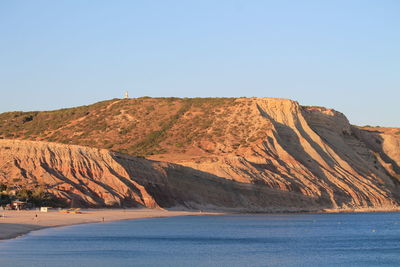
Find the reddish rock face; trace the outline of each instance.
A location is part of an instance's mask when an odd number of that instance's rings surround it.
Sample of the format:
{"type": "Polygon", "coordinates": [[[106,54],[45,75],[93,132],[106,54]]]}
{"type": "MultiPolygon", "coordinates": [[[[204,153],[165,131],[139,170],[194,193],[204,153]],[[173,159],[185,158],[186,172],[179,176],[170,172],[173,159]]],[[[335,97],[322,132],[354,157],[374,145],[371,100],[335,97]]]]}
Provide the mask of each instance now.
{"type": "Polygon", "coordinates": [[[198,209],[224,209],[242,211],[286,211],[308,209],[315,210],[320,208],[321,204],[314,199],[295,193],[283,192],[260,185],[242,184],[210,174],[179,165],[153,161],[104,150],[72,145],[66,145],[35,141],[0,140],[0,182],[13,186],[16,177],[20,186],[31,188],[40,185],[45,187],[47,191],[70,204],[76,206],[102,207],[106,206],[115,207],[137,207],[143,206],[151,208],[169,207],[176,207],[198,209]]]}
{"type": "MultiPolygon", "coordinates": [[[[350,125],[347,119],[343,114],[333,110],[319,107],[302,107],[297,102],[285,99],[261,98],[237,100],[247,107],[247,123],[252,122],[255,126],[249,129],[249,137],[256,128],[266,129],[265,136],[251,143],[246,147],[240,147],[232,152],[227,151],[232,147],[232,142],[227,140],[222,144],[209,144],[210,147],[222,146],[225,151],[217,151],[206,157],[196,158],[188,152],[183,156],[168,155],[167,160],[217,175],[224,178],[244,183],[263,184],[270,188],[290,192],[296,192],[329,204],[334,208],[389,207],[398,206],[400,186],[400,135],[396,135],[398,131],[379,131],[363,129],[350,125]]],[[[233,117],[240,113],[241,109],[231,113],[233,117]]],[[[163,159],[158,155],[152,159],[163,159]]]]}
{"type": "Polygon", "coordinates": [[[43,142],[14,141],[0,140],[0,163],[1,167],[0,180],[13,187],[13,180],[18,179],[18,183],[25,187],[32,188],[39,185],[44,185],[47,190],[59,198],[64,199],[71,204],[87,206],[138,206],[159,207],[141,186],[132,181],[126,179],[127,173],[123,167],[116,163],[108,151],[84,147],[55,144],[43,142]]]}
{"type": "MultiPolygon", "coordinates": [[[[302,107],[297,102],[285,99],[263,98],[241,98],[221,101],[209,114],[206,121],[198,119],[205,105],[197,103],[178,108],[179,100],[173,100],[170,109],[179,112],[166,124],[158,123],[165,128],[149,133],[156,145],[149,142],[149,137],[143,137],[139,143],[118,142],[118,146],[128,148],[134,145],[134,151],[149,149],[149,144],[159,148],[148,160],[106,150],[71,145],[11,140],[0,140],[0,181],[10,184],[15,177],[27,185],[45,184],[48,191],[65,200],[87,206],[114,206],[183,207],[204,209],[219,208],[254,211],[301,210],[316,210],[326,208],[394,208],[400,200],[400,130],[393,128],[361,128],[350,125],[345,116],[337,111],[320,107],[302,107]],[[195,125],[196,120],[202,125],[195,125]]],[[[105,111],[121,105],[121,111],[117,116],[125,116],[136,125],[135,134],[150,118],[131,114],[127,105],[132,104],[136,107],[141,103],[116,101],[106,105],[105,111]]],[[[151,103],[154,110],[147,108],[146,114],[153,112],[160,118],[169,109],[164,100],[151,99],[140,102],[151,103]],[[164,103],[157,109],[157,101],[164,103]]],[[[86,121],[90,115],[83,116],[58,129],[61,133],[86,121]]],[[[157,123],[149,122],[152,127],[157,123]]],[[[41,134],[43,140],[46,134],[41,134]]]]}

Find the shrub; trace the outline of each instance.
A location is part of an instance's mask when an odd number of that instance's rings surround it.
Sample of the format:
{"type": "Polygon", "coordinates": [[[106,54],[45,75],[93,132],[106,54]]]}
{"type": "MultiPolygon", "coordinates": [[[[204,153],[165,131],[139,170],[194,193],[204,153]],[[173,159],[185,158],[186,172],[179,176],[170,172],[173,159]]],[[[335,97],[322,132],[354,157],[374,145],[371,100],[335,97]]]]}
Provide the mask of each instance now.
{"type": "Polygon", "coordinates": [[[11,203],[11,199],[9,195],[5,194],[1,194],[0,192],[0,206],[6,205],[11,203]]]}
{"type": "Polygon", "coordinates": [[[25,201],[29,199],[32,195],[32,191],[31,191],[27,189],[22,189],[18,191],[16,195],[18,199],[25,201]]]}
{"type": "Polygon", "coordinates": [[[8,190],[7,189],[7,185],[3,184],[0,184],[0,192],[8,190]]]}
{"type": "Polygon", "coordinates": [[[25,116],[22,120],[23,123],[29,122],[33,120],[33,115],[28,115],[30,116],[25,116]]]}
{"type": "Polygon", "coordinates": [[[150,111],[154,111],[155,109],[153,105],[149,106],[148,107],[147,105],[146,110],[150,112],[150,111]]]}

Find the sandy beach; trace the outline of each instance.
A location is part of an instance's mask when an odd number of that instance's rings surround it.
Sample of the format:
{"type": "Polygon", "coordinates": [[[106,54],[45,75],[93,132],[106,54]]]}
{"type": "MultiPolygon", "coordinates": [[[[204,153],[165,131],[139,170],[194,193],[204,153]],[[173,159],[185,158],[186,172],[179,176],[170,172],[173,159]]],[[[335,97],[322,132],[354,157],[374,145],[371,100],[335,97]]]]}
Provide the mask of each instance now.
{"type": "Polygon", "coordinates": [[[77,224],[107,222],[121,220],[163,217],[183,216],[202,215],[206,215],[217,214],[215,213],[204,213],[185,211],[171,211],[156,209],[93,209],[89,210],[82,210],[82,214],[66,214],[55,211],[44,212],[28,210],[29,211],[0,211],[0,240],[14,238],[32,231],[50,227],[64,226],[77,224]]]}

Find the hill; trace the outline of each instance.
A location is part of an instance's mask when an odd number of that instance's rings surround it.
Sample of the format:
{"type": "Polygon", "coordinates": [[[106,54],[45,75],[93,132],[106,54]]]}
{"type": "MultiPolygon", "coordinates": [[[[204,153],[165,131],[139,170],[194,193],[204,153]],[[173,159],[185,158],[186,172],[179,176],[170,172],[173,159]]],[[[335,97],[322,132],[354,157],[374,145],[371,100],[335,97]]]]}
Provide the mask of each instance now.
{"type": "MultiPolygon", "coordinates": [[[[321,107],[305,107],[292,100],[268,98],[139,98],[122,100],[116,99],[82,107],[44,112],[16,112],[0,114],[0,138],[55,142],[88,146],[117,151],[112,153],[122,153],[148,158],[152,164],[170,164],[216,177],[218,181],[231,182],[284,193],[291,193],[309,198],[319,207],[340,208],[385,207],[397,206],[400,199],[400,129],[390,128],[358,127],[351,125],[342,113],[321,107]]],[[[136,161],[145,160],[135,157],[136,161]]]]}

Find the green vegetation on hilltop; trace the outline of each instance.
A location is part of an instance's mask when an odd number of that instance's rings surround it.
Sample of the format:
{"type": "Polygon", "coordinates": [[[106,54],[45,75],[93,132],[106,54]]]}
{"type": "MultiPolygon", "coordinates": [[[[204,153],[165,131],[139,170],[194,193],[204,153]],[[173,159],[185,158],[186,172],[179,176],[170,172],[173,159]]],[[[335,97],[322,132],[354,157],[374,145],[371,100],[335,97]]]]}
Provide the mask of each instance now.
{"type": "Polygon", "coordinates": [[[35,140],[41,140],[69,144],[75,144],[110,149],[128,154],[144,156],[170,152],[182,153],[191,146],[201,147],[202,140],[213,142],[225,142],[227,136],[237,140],[235,147],[245,146],[247,141],[259,138],[263,135],[259,132],[254,136],[247,136],[248,126],[245,118],[250,115],[250,107],[245,104],[239,103],[236,98],[158,98],[143,97],[134,99],[116,99],[100,102],[92,105],[44,112],[11,112],[0,114],[0,138],[35,140]]]}
{"type": "MultiPolygon", "coordinates": [[[[191,104],[189,101],[185,101],[178,111],[178,112],[171,116],[166,122],[162,122],[160,126],[161,126],[161,130],[156,130],[147,135],[144,140],[131,146],[129,152],[139,155],[145,155],[157,153],[154,150],[155,147],[158,147],[158,144],[164,139],[167,134],[167,131],[176,123],[179,118],[189,110],[191,104]]],[[[154,111],[154,108],[150,109],[154,111]]]]}
{"type": "MultiPolygon", "coordinates": [[[[160,123],[161,129],[150,132],[142,141],[131,146],[128,150],[129,153],[143,156],[155,154],[166,151],[160,148],[159,144],[172,135],[168,133],[181,117],[185,114],[192,108],[202,108],[204,105],[208,108],[204,110],[205,117],[210,116],[209,111],[216,107],[233,103],[234,99],[222,98],[186,98],[182,99],[172,98],[162,99],[162,100],[173,101],[179,100],[181,103],[179,110],[174,114],[170,116],[167,120],[160,123]]],[[[182,132],[181,137],[175,143],[175,147],[182,147],[190,141],[190,134],[194,130],[193,124],[189,124],[193,127],[187,127],[187,124],[180,126],[180,131],[182,132]]],[[[198,125],[201,128],[206,129],[211,126],[211,121],[205,118],[202,124],[200,121],[198,125]]]]}

